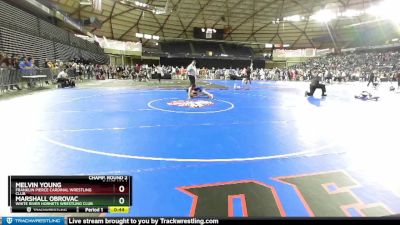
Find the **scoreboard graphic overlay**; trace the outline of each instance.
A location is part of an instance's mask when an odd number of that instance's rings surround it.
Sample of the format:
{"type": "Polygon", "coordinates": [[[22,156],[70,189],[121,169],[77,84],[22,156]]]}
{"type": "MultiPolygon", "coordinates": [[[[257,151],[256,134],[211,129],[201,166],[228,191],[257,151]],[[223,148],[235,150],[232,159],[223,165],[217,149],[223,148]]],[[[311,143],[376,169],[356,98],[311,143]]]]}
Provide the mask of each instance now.
{"type": "Polygon", "coordinates": [[[125,213],[129,211],[129,208],[132,204],[132,178],[129,176],[99,176],[9,176],[9,198],[8,203],[12,213],[24,213],[28,212],[37,213],[67,212],[80,213],[125,213]]]}

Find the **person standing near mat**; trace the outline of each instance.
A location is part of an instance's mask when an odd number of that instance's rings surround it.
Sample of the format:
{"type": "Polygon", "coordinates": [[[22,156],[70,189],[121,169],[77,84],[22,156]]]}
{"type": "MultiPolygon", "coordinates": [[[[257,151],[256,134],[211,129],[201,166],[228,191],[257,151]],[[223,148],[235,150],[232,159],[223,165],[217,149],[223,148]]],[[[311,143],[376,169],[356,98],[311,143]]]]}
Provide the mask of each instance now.
{"type": "Polygon", "coordinates": [[[252,63],[251,66],[247,67],[246,70],[245,77],[246,81],[245,83],[246,85],[249,84],[251,85],[251,75],[253,71],[252,67],[252,63]]]}
{"type": "Polygon", "coordinates": [[[161,65],[160,64],[156,67],[154,66],[156,69],[155,68],[156,72],[157,78],[159,82],[160,83],[161,83],[161,79],[163,75],[163,69],[161,65]]]}
{"type": "Polygon", "coordinates": [[[242,81],[242,85],[247,88],[249,88],[248,84],[252,85],[251,84],[251,77],[253,64],[251,61],[251,65],[246,67],[242,70],[242,74],[243,78],[242,81]]]}
{"type": "Polygon", "coordinates": [[[400,71],[397,75],[398,88],[400,91],[400,71]]]}
{"type": "Polygon", "coordinates": [[[314,93],[317,88],[318,90],[318,88],[322,90],[322,96],[327,96],[326,93],[326,89],[325,85],[320,83],[321,79],[322,78],[317,75],[312,79],[312,81],[310,85],[310,92],[307,92],[306,90],[305,95],[308,96],[313,96],[314,93]]]}
{"type": "Polygon", "coordinates": [[[191,99],[190,94],[192,92],[192,88],[196,86],[196,77],[197,73],[196,62],[194,59],[191,64],[187,67],[187,74],[190,82],[190,86],[188,92],[189,94],[188,99],[191,99]]]}
{"type": "Polygon", "coordinates": [[[375,80],[375,76],[373,71],[371,71],[369,77],[367,87],[371,84],[370,83],[374,84],[375,80]]]}

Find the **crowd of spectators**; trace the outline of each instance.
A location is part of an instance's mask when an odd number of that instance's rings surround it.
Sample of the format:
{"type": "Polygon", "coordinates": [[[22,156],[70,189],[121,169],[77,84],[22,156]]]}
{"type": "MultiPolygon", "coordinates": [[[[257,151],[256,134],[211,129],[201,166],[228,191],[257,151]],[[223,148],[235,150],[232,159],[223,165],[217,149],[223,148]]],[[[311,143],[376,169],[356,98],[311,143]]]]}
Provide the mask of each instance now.
{"type": "MultiPolygon", "coordinates": [[[[92,79],[101,66],[102,65],[97,65],[87,61],[80,59],[72,59],[68,61],[64,62],[60,60],[51,60],[45,59],[42,64],[37,60],[30,56],[25,54],[19,55],[0,53],[0,68],[3,70],[9,70],[9,72],[6,79],[2,78],[2,89],[11,90],[15,87],[19,90],[21,90],[21,87],[24,82],[21,78],[22,76],[35,75],[39,74],[44,75],[48,75],[48,79],[45,83],[49,83],[52,81],[56,81],[57,75],[62,71],[66,72],[69,75],[67,76],[82,80],[86,75],[88,79],[92,79]]],[[[28,88],[35,84],[27,81],[28,88]]]]}
{"type": "Polygon", "coordinates": [[[314,58],[307,62],[296,65],[289,68],[289,71],[293,71],[307,80],[316,75],[322,76],[323,80],[334,81],[366,81],[372,79],[376,81],[393,81],[396,79],[400,65],[400,51],[386,51],[382,52],[378,51],[368,52],[356,52],[334,55],[328,55],[324,57],[314,58]]]}
{"type": "MultiPolygon", "coordinates": [[[[370,51],[368,52],[354,52],[342,54],[332,54],[321,57],[313,58],[306,62],[284,68],[276,68],[270,69],[256,68],[252,70],[251,77],[253,80],[298,81],[306,81],[310,80],[317,75],[321,77],[323,81],[331,82],[335,81],[339,82],[356,81],[368,81],[373,80],[374,82],[385,81],[395,81],[398,76],[400,65],[400,51],[370,51]]],[[[245,73],[246,68],[201,68],[199,71],[199,77],[206,79],[241,79],[245,73]]],[[[176,71],[182,71],[177,68],[176,71]]]]}
{"type": "MultiPolygon", "coordinates": [[[[372,79],[375,81],[395,81],[400,69],[400,51],[386,51],[384,52],[374,51],[372,52],[356,52],[341,54],[333,54],[321,57],[313,58],[306,62],[284,68],[262,69],[253,69],[251,75],[252,80],[299,81],[307,81],[318,75],[325,81],[330,82],[335,81],[339,82],[354,81],[368,81],[372,79]]],[[[231,68],[213,69],[202,68],[198,75],[207,79],[241,79],[246,68],[231,68]]]]}
{"type": "Polygon", "coordinates": [[[39,67],[38,62],[32,57],[25,54],[21,55],[13,55],[15,54],[9,55],[4,53],[0,53],[0,67],[3,68],[14,69],[22,71],[25,70],[39,67]]]}
{"type": "MultiPolygon", "coordinates": [[[[9,55],[4,53],[0,53],[0,68],[5,69],[9,69],[14,71],[18,71],[21,74],[25,74],[37,68],[38,68],[38,61],[36,61],[33,57],[25,55],[26,54],[20,55],[13,55],[15,54],[9,55]]],[[[7,88],[14,89],[14,87],[19,90],[21,90],[21,89],[18,83],[11,83],[9,87],[5,87],[7,88]]],[[[17,73],[13,73],[14,76],[17,73]]],[[[13,80],[18,80],[14,78],[13,80]]]]}
{"type": "MultiPolygon", "coordinates": [[[[351,81],[381,81],[385,80],[394,81],[398,76],[398,71],[400,68],[400,51],[370,51],[368,52],[355,52],[340,54],[333,54],[322,57],[313,58],[305,62],[285,68],[276,68],[272,69],[256,68],[252,69],[251,74],[251,79],[258,80],[305,81],[310,80],[317,75],[321,77],[323,81],[331,82],[334,81],[342,82],[351,81]]],[[[79,80],[88,79],[95,79],[99,80],[110,79],[132,79],[140,81],[147,81],[151,79],[187,79],[187,74],[186,65],[178,67],[159,65],[135,64],[137,65],[99,65],[79,59],[75,59],[65,62],[58,60],[45,60],[41,66],[38,61],[27,55],[9,55],[2,53],[0,55],[0,67],[16,71],[23,74],[31,74],[40,68],[50,70],[54,79],[60,71],[66,72],[68,76],[79,80]]],[[[242,79],[246,72],[246,68],[209,68],[203,67],[198,69],[198,77],[201,79],[242,79]]],[[[9,88],[17,87],[15,88],[20,89],[19,85],[13,85],[9,88]]]]}

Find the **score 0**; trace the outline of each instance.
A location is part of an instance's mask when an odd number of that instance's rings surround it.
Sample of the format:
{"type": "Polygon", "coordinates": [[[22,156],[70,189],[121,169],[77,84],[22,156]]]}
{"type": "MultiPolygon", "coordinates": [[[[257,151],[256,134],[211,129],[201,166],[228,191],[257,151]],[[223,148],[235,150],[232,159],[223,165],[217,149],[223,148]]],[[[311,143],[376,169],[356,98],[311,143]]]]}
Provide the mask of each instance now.
{"type": "Polygon", "coordinates": [[[115,188],[114,192],[117,196],[122,194],[124,196],[120,196],[116,198],[118,199],[116,203],[118,203],[120,205],[125,205],[127,204],[126,199],[128,196],[125,195],[129,195],[129,187],[123,184],[118,184],[120,185],[116,185],[115,188]]]}
{"type": "Polygon", "coordinates": [[[117,184],[119,185],[115,185],[114,189],[114,193],[119,194],[129,194],[129,187],[125,184],[117,184]]]}

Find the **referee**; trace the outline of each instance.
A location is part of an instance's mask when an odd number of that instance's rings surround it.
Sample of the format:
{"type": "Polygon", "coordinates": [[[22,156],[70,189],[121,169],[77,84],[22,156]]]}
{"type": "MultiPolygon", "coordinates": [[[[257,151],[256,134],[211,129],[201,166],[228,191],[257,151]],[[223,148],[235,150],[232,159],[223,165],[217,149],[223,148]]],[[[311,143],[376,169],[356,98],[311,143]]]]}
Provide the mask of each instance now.
{"type": "Polygon", "coordinates": [[[187,72],[190,82],[190,86],[195,85],[196,76],[197,74],[196,62],[194,59],[191,64],[187,67],[187,72]]]}
{"type": "Polygon", "coordinates": [[[322,91],[322,96],[327,96],[326,93],[326,89],[325,85],[320,83],[321,79],[321,77],[317,75],[312,79],[312,81],[310,85],[310,92],[305,91],[305,96],[313,96],[314,93],[316,89],[321,89],[322,91]]]}
{"type": "MultiPolygon", "coordinates": [[[[189,78],[190,82],[190,86],[188,92],[189,93],[193,92],[192,91],[192,87],[195,87],[196,85],[196,74],[197,76],[196,62],[194,59],[191,64],[187,67],[187,74],[189,78]]],[[[190,100],[190,97],[189,98],[190,100]]]]}

